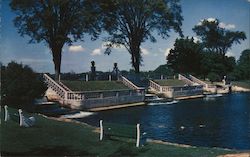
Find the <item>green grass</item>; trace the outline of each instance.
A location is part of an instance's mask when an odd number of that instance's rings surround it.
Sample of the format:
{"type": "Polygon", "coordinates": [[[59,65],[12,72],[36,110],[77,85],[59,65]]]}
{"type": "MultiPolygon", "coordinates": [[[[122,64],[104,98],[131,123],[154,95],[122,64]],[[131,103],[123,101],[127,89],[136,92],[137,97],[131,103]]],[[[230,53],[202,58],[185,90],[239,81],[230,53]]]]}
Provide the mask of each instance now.
{"type": "Polygon", "coordinates": [[[234,81],[233,80],[232,85],[235,85],[241,87],[250,89],[250,80],[247,80],[243,81],[234,81]]]}
{"type": "Polygon", "coordinates": [[[68,87],[72,90],[75,91],[88,91],[105,90],[115,90],[126,89],[130,89],[120,82],[116,81],[84,81],[73,81],[63,80],[62,82],[68,87]]]}
{"type": "MultiPolygon", "coordinates": [[[[204,157],[213,157],[221,154],[232,153],[236,151],[212,148],[197,148],[195,147],[185,148],[169,145],[146,143],[145,147],[136,148],[134,141],[125,141],[121,139],[106,139],[100,142],[98,133],[92,131],[96,128],[82,124],[67,122],[61,122],[45,118],[39,115],[34,115],[36,119],[36,125],[30,128],[25,128],[19,127],[17,123],[10,121],[1,123],[0,137],[1,145],[1,155],[6,156],[55,156],[137,156],[148,157],[156,156],[173,157],[177,156],[204,157]]],[[[3,118],[3,112],[1,112],[2,120],[3,118]]]]}
{"type": "Polygon", "coordinates": [[[185,85],[185,82],[182,81],[177,79],[168,79],[166,80],[155,80],[155,82],[162,86],[181,86],[185,85]]]}

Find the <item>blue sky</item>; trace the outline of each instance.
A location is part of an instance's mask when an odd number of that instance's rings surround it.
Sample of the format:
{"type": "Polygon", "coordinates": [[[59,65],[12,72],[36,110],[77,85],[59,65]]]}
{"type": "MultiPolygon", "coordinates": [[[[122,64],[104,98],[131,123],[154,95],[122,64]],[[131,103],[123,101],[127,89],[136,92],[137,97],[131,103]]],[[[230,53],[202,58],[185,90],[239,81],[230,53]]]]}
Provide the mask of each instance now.
{"type": "MultiPolygon", "coordinates": [[[[240,45],[234,45],[227,54],[238,58],[244,49],[250,48],[250,0],[181,0],[182,14],[184,19],[182,29],[185,36],[195,36],[192,29],[200,20],[209,18],[211,19],[215,18],[219,19],[221,23],[221,27],[232,30],[244,31],[247,36],[247,40],[243,41],[240,45]]],[[[29,37],[20,37],[12,21],[16,15],[10,11],[8,4],[10,0],[0,0],[1,7],[0,36],[1,41],[0,46],[1,53],[0,54],[0,61],[5,64],[13,60],[30,65],[36,72],[47,72],[54,73],[54,67],[51,54],[49,48],[44,45],[44,43],[36,44],[28,44],[29,37]]],[[[83,42],[76,42],[70,47],[65,45],[63,48],[62,61],[62,72],[68,72],[72,71],[77,72],[86,72],[90,70],[90,63],[93,59],[95,61],[97,70],[107,71],[112,70],[113,63],[117,61],[119,69],[123,70],[127,70],[131,69],[130,56],[128,52],[123,48],[115,48],[109,56],[104,54],[104,48],[102,38],[92,42],[87,35],[83,42]]],[[[143,70],[153,70],[162,64],[166,63],[166,56],[168,52],[173,46],[175,40],[178,36],[178,34],[172,32],[167,40],[164,40],[157,36],[157,43],[144,42],[141,46],[143,53],[143,62],[141,68],[143,70]]]]}

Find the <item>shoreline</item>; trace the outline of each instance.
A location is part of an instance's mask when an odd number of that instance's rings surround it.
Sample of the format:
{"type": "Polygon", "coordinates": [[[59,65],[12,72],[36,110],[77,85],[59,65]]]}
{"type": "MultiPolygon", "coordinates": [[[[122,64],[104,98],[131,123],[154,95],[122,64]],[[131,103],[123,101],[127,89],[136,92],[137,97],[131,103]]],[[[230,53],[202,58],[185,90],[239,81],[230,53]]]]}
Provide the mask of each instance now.
{"type": "MultiPolygon", "coordinates": [[[[158,144],[171,146],[175,146],[181,148],[199,148],[218,149],[230,151],[242,151],[240,150],[227,148],[217,147],[207,147],[197,146],[186,144],[177,143],[171,142],[160,140],[152,139],[148,138],[147,140],[146,138],[146,142],[154,144],[158,144]]],[[[100,132],[100,127],[93,126],[89,124],[75,120],[71,119],[63,118],[49,117],[45,115],[39,114],[40,115],[45,118],[52,120],[63,122],[69,123],[73,123],[78,124],[92,128],[92,132],[99,134],[100,132]]],[[[246,152],[250,151],[250,150],[243,150],[246,152]]],[[[227,153],[226,155],[228,155],[227,153]]],[[[231,157],[230,155],[229,157],[231,157]]],[[[244,155],[243,157],[245,157],[244,155]]],[[[249,154],[250,156],[250,153],[249,154]]]]}

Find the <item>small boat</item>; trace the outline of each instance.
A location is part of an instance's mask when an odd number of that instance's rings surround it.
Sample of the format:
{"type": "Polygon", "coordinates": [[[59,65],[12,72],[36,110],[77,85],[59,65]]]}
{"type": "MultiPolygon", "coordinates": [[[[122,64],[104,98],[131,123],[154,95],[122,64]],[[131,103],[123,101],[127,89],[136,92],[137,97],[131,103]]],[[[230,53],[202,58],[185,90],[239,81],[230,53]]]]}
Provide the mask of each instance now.
{"type": "Polygon", "coordinates": [[[224,96],[221,94],[210,94],[205,96],[207,97],[205,98],[212,98],[224,96]]]}
{"type": "Polygon", "coordinates": [[[156,102],[152,102],[148,103],[149,106],[162,105],[168,105],[175,104],[179,102],[178,100],[171,100],[173,101],[168,101],[156,102]]]}
{"type": "Polygon", "coordinates": [[[154,102],[166,100],[163,98],[159,98],[157,95],[153,94],[146,94],[145,97],[145,102],[154,102]]]}
{"type": "Polygon", "coordinates": [[[215,100],[215,98],[223,96],[222,94],[211,94],[207,95],[203,98],[206,100],[215,100]]]}

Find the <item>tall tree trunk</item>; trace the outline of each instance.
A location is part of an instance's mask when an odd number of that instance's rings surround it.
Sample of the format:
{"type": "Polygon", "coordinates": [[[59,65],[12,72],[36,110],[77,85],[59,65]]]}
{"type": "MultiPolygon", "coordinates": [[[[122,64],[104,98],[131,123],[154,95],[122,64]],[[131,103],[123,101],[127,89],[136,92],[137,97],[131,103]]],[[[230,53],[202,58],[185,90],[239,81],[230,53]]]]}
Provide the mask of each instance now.
{"type": "Polygon", "coordinates": [[[139,73],[140,71],[141,56],[140,51],[140,43],[135,40],[137,42],[132,42],[130,49],[131,52],[132,64],[135,71],[135,73],[139,73]]]}
{"type": "Polygon", "coordinates": [[[61,60],[62,52],[61,54],[62,50],[62,47],[58,46],[52,48],[53,59],[55,71],[55,80],[58,81],[59,79],[59,78],[61,71],[61,60]]]}

